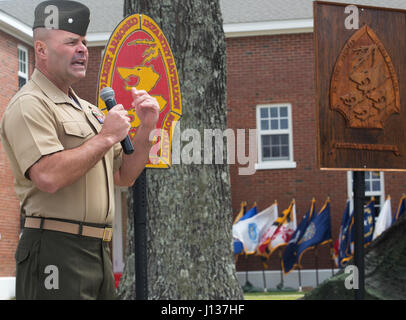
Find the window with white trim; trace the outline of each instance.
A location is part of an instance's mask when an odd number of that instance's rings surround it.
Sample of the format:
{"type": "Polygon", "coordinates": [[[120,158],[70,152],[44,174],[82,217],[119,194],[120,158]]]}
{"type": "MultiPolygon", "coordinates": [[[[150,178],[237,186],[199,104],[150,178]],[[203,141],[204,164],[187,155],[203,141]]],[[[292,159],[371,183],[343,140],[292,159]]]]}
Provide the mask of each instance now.
{"type": "Polygon", "coordinates": [[[19,45],[18,48],[18,83],[20,89],[28,80],[28,50],[24,47],[19,45]]]}
{"type": "Polygon", "coordinates": [[[296,168],[296,162],[293,161],[293,146],[292,127],[291,104],[286,103],[282,104],[257,105],[257,124],[258,162],[256,165],[256,169],[271,169],[292,168],[296,168]]]}
{"type": "MultiPolygon", "coordinates": [[[[365,171],[365,204],[369,202],[373,196],[375,199],[374,203],[375,209],[375,217],[377,217],[385,201],[384,182],[384,173],[376,171],[365,171]]],[[[352,187],[353,179],[353,171],[348,171],[347,176],[348,186],[347,184],[348,192],[348,196],[351,200],[351,208],[353,208],[353,185],[352,187]]]]}

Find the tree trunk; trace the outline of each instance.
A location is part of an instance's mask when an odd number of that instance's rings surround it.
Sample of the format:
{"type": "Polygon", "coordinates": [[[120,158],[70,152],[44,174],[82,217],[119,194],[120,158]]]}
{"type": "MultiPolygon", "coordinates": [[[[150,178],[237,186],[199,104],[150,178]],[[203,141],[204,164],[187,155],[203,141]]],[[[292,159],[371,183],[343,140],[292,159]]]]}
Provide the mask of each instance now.
{"type": "MultiPolygon", "coordinates": [[[[148,264],[148,299],[243,299],[242,291],[236,278],[232,247],[232,216],[229,169],[227,164],[174,164],[170,169],[147,169],[147,204],[148,264]]],[[[182,97],[183,114],[180,120],[180,133],[187,129],[197,129],[203,139],[203,129],[226,129],[226,68],[225,43],[219,0],[126,0],[124,6],[124,14],[140,13],[151,17],[161,28],[169,42],[177,65],[182,97]]],[[[129,217],[127,253],[125,268],[119,290],[119,296],[123,299],[134,299],[133,218],[129,217]]],[[[129,194],[129,208],[133,208],[129,194]]]]}

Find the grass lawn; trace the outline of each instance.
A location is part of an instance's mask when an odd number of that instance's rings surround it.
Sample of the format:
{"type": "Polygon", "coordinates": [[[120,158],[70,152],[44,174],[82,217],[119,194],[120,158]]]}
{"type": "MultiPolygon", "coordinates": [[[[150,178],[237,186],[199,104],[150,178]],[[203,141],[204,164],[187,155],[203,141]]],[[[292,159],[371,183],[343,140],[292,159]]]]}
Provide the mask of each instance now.
{"type": "Polygon", "coordinates": [[[283,292],[264,292],[244,293],[244,299],[249,300],[295,300],[299,299],[303,297],[305,293],[303,292],[299,292],[295,291],[291,292],[285,292],[281,291],[283,292]]]}

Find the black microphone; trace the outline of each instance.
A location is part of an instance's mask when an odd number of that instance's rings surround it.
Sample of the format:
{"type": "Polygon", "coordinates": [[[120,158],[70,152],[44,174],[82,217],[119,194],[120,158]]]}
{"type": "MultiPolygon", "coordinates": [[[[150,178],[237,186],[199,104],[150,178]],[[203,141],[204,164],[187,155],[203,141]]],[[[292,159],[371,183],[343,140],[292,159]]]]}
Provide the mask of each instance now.
{"type": "MultiPolygon", "coordinates": [[[[115,94],[113,89],[109,87],[104,87],[101,91],[100,93],[100,97],[105,103],[108,111],[112,108],[117,104],[115,100],[115,94]]],[[[125,154],[131,154],[134,150],[132,143],[128,135],[127,135],[125,139],[121,141],[121,145],[125,154]]]]}

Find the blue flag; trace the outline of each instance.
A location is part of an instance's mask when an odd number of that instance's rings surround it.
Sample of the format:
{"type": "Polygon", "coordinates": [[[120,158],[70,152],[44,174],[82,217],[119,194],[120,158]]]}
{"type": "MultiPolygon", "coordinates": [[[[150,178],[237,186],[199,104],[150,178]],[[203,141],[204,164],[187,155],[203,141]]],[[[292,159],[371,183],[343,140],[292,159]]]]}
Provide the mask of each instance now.
{"type": "MultiPolygon", "coordinates": [[[[373,235],[375,227],[375,221],[374,214],[375,210],[374,205],[374,197],[368,204],[364,206],[364,246],[369,245],[373,239],[373,235]]],[[[350,220],[349,225],[346,235],[345,250],[340,260],[340,255],[339,258],[340,263],[338,267],[344,267],[346,263],[353,257],[354,235],[354,213],[352,212],[350,216],[350,220]]],[[[342,251],[340,249],[339,253],[342,251]]]]}
{"type": "Polygon", "coordinates": [[[315,246],[320,244],[322,245],[332,241],[331,232],[330,202],[328,199],[325,204],[317,215],[313,215],[313,216],[309,223],[303,236],[299,242],[297,250],[298,262],[300,266],[301,258],[304,252],[315,247],[315,246]]]}
{"type": "Polygon", "coordinates": [[[256,205],[254,206],[244,214],[242,218],[237,222],[245,220],[254,216],[258,213],[257,211],[257,207],[256,205]]]}
{"type": "Polygon", "coordinates": [[[297,254],[298,242],[300,241],[304,234],[314,213],[314,207],[315,201],[313,198],[310,208],[306,214],[301,221],[299,225],[292,235],[291,239],[285,249],[283,254],[282,265],[282,269],[285,275],[291,271],[296,267],[298,262],[297,258],[297,254]]]}
{"type": "Polygon", "coordinates": [[[400,200],[400,202],[397,210],[393,217],[392,222],[392,224],[400,218],[404,213],[406,209],[406,203],[405,205],[406,196],[404,195],[403,195],[400,200]]]}
{"type": "Polygon", "coordinates": [[[375,216],[374,212],[375,212],[374,204],[374,200],[373,199],[365,206],[364,211],[364,245],[366,246],[370,244],[372,242],[373,238],[374,229],[375,223],[375,216]]]}
{"type": "Polygon", "coordinates": [[[233,239],[233,245],[234,255],[239,254],[241,254],[243,251],[243,246],[242,242],[237,239],[233,239]]]}
{"type": "MultiPolygon", "coordinates": [[[[257,206],[255,205],[242,216],[236,223],[245,220],[254,216],[257,214],[257,206]]],[[[241,241],[237,239],[233,239],[233,241],[234,255],[242,253],[244,248],[242,243],[241,241]]]]}
{"type": "Polygon", "coordinates": [[[351,240],[350,237],[350,227],[352,220],[352,213],[350,213],[350,202],[351,201],[347,200],[345,211],[343,215],[342,222],[340,229],[339,239],[338,258],[338,262],[337,260],[338,267],[342,268],[352,257],[350,247],[351,240]]]}

